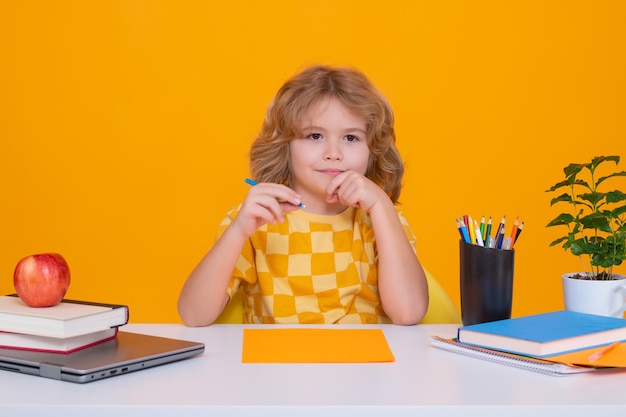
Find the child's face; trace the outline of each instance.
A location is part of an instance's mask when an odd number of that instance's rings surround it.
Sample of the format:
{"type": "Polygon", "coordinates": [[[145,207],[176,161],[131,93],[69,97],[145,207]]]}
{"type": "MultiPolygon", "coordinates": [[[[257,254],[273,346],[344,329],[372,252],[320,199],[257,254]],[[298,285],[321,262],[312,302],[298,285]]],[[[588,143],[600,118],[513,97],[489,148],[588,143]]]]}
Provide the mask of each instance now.
{"type": "Polygon", "coordinates": [[[325,98],[318,103],[302,118],[301,125],[305,137],[292,140],[289,145],[291,157],[290,163],[294,177],[293,189],[302,196],[302,200],[309,206],[314,201],[326,202],[326,188],[331,178],[347,170],[352,170],[365,175],[370,154],[367,141],[367,127],[365,118],[349,110],[345,105],[335,98],[325,98]]]}

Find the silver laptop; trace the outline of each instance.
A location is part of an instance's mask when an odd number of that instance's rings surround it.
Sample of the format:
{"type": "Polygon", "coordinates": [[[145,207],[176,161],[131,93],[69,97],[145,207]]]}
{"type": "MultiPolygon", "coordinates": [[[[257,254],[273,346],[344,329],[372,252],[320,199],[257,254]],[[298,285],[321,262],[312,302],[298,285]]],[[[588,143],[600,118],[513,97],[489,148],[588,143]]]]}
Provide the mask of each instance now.
{"type": "Polygon", "coordinates": [[[77,383],[84,383],[124,374],[192,357],[203,353],[205,347],[203,343],[119,331],[116,338],[81,350],[66,354],[0,348],[0,369],[77,383]]]}

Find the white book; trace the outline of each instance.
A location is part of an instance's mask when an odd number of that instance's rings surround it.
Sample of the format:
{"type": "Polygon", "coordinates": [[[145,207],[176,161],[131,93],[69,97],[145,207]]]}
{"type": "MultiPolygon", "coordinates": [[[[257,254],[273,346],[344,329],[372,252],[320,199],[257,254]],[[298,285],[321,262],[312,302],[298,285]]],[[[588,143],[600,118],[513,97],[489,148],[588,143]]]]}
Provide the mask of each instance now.
{"type": "Polygon", "coordinates": [[[124,305],[99,303],[95,302],[71,300],[64,299],[60,304],[50,307],[30,307],[15,295],[0,296],[0,331],[59,338],[67,338],[92,333],[128,324],[128,307],[124,305]]]}
{"type": "Polygon", "coordinates": [[[117,334],[117,328],[110,328],[108,329],[73,337],[63,338],[57,338],[42,336],[4,332],[0,332],[0,348],[40,351],[58,353],[69,353],[95,345],[115,338],[117,334]]]}

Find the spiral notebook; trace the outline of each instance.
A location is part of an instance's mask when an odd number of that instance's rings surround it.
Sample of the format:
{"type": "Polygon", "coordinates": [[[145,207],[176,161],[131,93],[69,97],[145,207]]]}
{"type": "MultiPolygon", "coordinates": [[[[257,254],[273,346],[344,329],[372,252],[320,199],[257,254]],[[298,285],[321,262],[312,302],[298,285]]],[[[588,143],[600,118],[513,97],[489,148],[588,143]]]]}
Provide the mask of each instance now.
{"type": "Polygon", "coordinates": [[[602,368],[571,365],[508,353],[465,344],[459,342],[455,339],[448,339],[432,335],[429,339],[430,344],[435,347],[452,352],[463,355],[492,362],[536,372],[554,376],[562,376],[596,371],[602,368]]]}

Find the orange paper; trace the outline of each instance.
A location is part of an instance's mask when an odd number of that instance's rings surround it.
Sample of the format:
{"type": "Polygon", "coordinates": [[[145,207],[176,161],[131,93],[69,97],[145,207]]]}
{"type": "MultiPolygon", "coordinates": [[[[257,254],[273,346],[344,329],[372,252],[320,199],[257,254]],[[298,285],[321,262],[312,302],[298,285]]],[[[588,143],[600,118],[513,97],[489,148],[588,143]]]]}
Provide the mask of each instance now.
{"type": "Polygon", "coordinates": [[[245,328],[243,336],[242,363],[354,363],[391,362],[395,360],[381,329],[332,329],[310,328],[267,328],[259,329],[245,328]]]}
{"type": "Polygon", "coordinates": [[[603,355],[595,361],[590,361],[589,357],[596,352],[603,349],[603,347],[598,347],[571,352],[543,358],[550,361],[587,366],[600,367],[618,367],[622,368],[626,367],[626,343],[622,343],[617,346],[603,355]]]}

